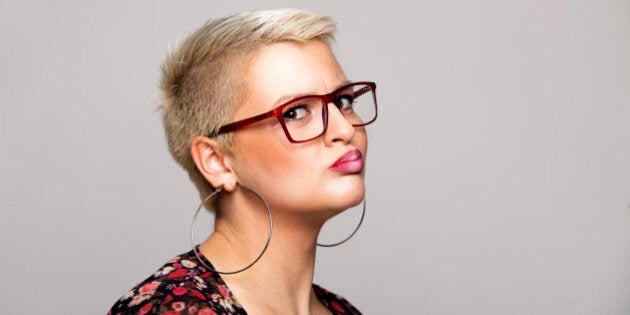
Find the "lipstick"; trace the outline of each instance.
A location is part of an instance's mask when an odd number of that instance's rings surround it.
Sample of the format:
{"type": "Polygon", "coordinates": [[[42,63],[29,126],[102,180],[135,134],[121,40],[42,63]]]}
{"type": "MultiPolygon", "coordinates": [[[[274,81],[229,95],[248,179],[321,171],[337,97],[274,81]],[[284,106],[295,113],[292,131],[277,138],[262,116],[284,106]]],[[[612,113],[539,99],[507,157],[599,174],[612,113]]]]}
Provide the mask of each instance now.
{"type": "Polygon", "coordinates": [[[359,173],[363,168],[363,160],[361,152],[357,149],[349,151],[342,156],[329,167],[331,170],[343,173],[350,174],[359,173]]]}

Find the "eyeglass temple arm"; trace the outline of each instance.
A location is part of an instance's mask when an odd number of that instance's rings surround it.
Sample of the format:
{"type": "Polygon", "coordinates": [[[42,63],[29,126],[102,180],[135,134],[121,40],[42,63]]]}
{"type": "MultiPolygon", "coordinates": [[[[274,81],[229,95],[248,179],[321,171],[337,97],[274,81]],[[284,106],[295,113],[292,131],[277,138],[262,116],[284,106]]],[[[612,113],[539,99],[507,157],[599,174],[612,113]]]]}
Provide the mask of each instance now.
{"type": "Polygon", "coordinates": [[[354,96],[355,98],[360,96],[372,90],[373,89],[369,86],[365,86],[360,89],[354,92],[354,96]]]}
{"type": "Polygon", "coordinates": [[[223,126],[211,135],[216,136],[220,134],[230,132],[238,129],[244,126],[246,126],[273,116],[274,116],[275,110],[252,117],[237,121],[223,126]]]}

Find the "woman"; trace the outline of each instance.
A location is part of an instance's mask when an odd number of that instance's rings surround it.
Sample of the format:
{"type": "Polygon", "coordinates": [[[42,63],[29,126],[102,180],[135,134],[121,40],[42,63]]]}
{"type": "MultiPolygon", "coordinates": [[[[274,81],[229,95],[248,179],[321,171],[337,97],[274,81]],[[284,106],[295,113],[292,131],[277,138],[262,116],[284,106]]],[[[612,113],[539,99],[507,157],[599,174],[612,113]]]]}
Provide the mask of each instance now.
{"type": "Polygon", "coordinates": [[[364,197],[364,158],[368,147],[364,126],[376,120],[375,84],[370,82],[349,82],[330,49],[329,44],[333,39],[334,23],[328,16],[293,10],[249,12],[210,21],[186,38],[164,63],[162,82],[164,121],[169,147],[174,157],[187,171],[200,192],[204,206],[215,211],[215,230],[208,239],[188,253],[175,257],[150,277],[123,296],[110,310],[110,314],[247,314],[361,314],[348,301],[312,283],[318,233],[327,220],[348,208],[361,203],[364,197]]]}

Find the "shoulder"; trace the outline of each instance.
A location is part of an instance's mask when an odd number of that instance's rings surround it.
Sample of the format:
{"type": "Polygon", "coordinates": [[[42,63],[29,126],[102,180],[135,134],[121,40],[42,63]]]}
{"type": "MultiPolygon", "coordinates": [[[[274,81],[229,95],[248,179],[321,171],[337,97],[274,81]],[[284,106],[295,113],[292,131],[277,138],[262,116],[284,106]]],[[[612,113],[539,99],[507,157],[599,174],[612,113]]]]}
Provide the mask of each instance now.
{"type": "Polygon", "coordinates": [[[335,315],[348,314],[352,315],[361,314],[361,312],[348,301],[341,296],[327,290],[313,283],[313,288],[318,299],[335,315]]]}
{"type": "Polygon", "coordinates": [[[109,311],[109,315],[126,314],[245,314],[244,310],[232,296],[226,285],[219,276],[202,265],[191,251],[191,252],[174,257],[146,279],[134,287],[120,298],[116,302],[109,311]]]}

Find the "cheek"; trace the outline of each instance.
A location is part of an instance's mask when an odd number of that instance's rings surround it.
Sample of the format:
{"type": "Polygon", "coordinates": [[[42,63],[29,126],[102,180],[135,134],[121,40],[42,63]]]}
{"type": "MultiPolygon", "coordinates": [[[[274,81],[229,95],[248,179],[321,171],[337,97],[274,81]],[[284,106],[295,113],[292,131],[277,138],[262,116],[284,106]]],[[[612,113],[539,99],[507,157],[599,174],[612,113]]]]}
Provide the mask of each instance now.
{"type": "Polygon", "coordinates": [[[244,134],[238,143],[236,155],[236,162],[234,165],[234,169],[240,180],[245,184],[249,183],[261,187],[272,185],[277,186],[289,183],[293,184],[301,178],[308,178],[307,173],[311,173],[316,167],[313,160],[317,157],[317,152],[307,145],[293,144],[284,139],[280,138],[276,135],[269,135],[260,133],[251,136],[244,134]]]}
{"type": "MultiPolygon", "coordinates": [[[[239,182],[257,190],[265,199],[274,210],[302,207],[305,200],[310,200],[316,191],[321,189],[317,184],[322,182],[321,159],[318,164],[318,152],[308,147],[290,147],[271,141],[260,141],[252,144],[247,148],[243,148],[238,154],[240,154],[237,172],[239,182]]],[[[289,144],[293,146],[300,146],[293,144],[289,144]]]]}

